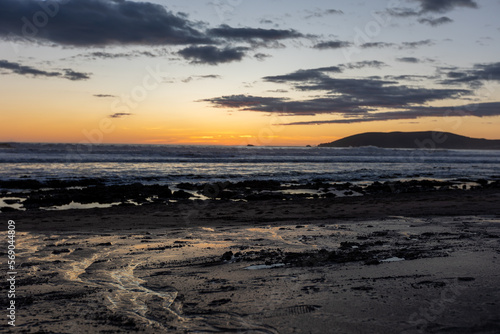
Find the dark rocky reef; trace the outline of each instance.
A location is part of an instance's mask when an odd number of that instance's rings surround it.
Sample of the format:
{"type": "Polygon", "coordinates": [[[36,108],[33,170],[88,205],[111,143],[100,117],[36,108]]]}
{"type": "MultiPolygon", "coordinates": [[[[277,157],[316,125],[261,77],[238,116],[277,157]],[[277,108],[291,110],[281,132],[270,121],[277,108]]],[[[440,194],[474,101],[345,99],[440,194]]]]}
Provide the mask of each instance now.
{"type": "Polygon", "coordinates": [[[257,201],[332,198],[339,196],[383,195],[388,194],[417,193],[454,190],[459,191],[466,191],[472,189],[500,189],[500,180],[480,180],[465,179],[449,181],[429,180],[419,180],[374,182],[361,185],[348,182],[336,182],[321,180],[305,183],[283,183],[273,180],[249,180],[238,182],[191,183],[181,183],[177,185],[177,190],[172,190],[168,185],[146,185],[139,183],[124,185],[105,185],[103,180],[87,179],[68,181],[51,181],[41,182],[34,180],[26,179],[0,182],[0,187],[20,189],[19,192],[0,191],[0,196],[5,204],[0,211],[5,212],[15,211],[15,205],[21,204],[26,210],[37,210],[42,208],[57,207],[75,203],[86,204],[135,205],[165,204],[172,201],[188,201],[203,198],[208,200],[235,201],[257,201]],[[32,190],[27,193],[26,189],[32,190]]]}

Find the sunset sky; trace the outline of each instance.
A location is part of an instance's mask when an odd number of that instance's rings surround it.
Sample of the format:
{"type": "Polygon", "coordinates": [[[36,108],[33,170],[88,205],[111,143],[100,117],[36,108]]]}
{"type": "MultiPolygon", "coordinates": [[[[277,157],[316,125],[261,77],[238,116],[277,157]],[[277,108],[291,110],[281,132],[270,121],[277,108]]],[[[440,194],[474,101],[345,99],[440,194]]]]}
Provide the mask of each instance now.
{"type": "Polygon", "coordinates": [[[383,0],[347,1],[233,0],[187,1],[153,0],[147,2],[119,0],[0,0],[0,142],[58,142],[255,145],[315,145],[357,133],[371,131],[415,131],[438,130],[479,138],[500,139],[500,0],[383,0]]]}

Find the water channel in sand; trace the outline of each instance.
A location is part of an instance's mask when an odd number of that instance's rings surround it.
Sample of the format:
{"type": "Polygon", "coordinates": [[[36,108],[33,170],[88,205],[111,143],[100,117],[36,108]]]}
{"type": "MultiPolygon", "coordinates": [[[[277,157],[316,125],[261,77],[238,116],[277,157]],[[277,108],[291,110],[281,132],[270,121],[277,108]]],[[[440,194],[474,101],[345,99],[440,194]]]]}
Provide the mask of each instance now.
{"type": "MultiPolygon", "coordinates": [[[[322,319],[330,315],[326,310],[330,301],[318,302],[322,294],[316,291],[330,291],[353,299],[352,293],[383,294],[385,278],[379,283],[348,280],[342,281],[343,275],[361,270],[363,277],[367,276],[365,264],[344,265],[315,263],[313,267],[291,267],[282,255],[289,251],[291,255],[324,250],[334,250],[341,254],[354,254],[363,247],[369,247],[380,262],[380,266],[369,266],[370,270],[381,271],[373,277],[392,277],[389,270],[419,263],[411,259],[427,257],[444,265],[452,258],[446,255],[480,245],[482,252],[497,245],[498,218],[436,218],[432,219],[393,217],[380,221],[367,221],[348,224],[312,224],[245,227],[224,226],[118,231],[103,229],[98,233],[74,232],[51,234],[18,232],[19,298],[31,298],[31,304],[23,305],[25,325],[53,332],[86,332],[97,326],[102,331],[137,329],[160,333],[185,332],[206,332],[277,333],[273,326],[284,333],[288,322],[306,313],[322,319]],[[401,252],[409,247],[413,248],[413,253],[401,252]]],[[[418,276],[406,275],[401,287],[416,286],[421,290],[422,281],[432,283],[429,289],[443,285],[442,279],[436,283],[429,280],[427,261],[418,276]]],[[[459,284],[473,284],[473,278],[463,276],[459,284]]],[[[345,322],[356,321],[346,316],[345,322]]]]}
{"type": "MultiPolygon", "coordinates": [[[[112,313],[141,324],[146,328],[153,328],[160,331],[166,331],[173,323],[178,328],[202,330],[212,328],[229,328],[258,333],[274,333],[273,329],[253,323],[237,314],[218,313],[218,314],[185,316],[171,308],[178,295],[178,291],[169,286],[151,288],[140,275],[147,275],[142,270],[155,263],[163,263],[166,269],[169,265],[201,260],[212,251],[219,253],[221,248],[228,247],[231,243],[223,240],[227,233],[207,228],[199,228],[194,231],[188,232],[190,245],[190,258],[185,257],[186,252],[178,248],[169,249],[173,240],[164,237],[152,239],[144,235],[122,235],[67,234],[51,235],[28,233],[19,233],[19,259],[29,270],[23,269],[23,275],[30,275],[34,278],[50,271],[52,276],[56,273],[58,278],[52,280],[51,285],[59,285],[64,291],[64,286],[71,287],[75,285],[97,290],[102,300],[94,302],[104,305],[112,313]]],[[[256,236],[261,234],[261,231],[254,231],[256,236]]],[[[230,233],[232,238],[236,233],[230,233]]]]}

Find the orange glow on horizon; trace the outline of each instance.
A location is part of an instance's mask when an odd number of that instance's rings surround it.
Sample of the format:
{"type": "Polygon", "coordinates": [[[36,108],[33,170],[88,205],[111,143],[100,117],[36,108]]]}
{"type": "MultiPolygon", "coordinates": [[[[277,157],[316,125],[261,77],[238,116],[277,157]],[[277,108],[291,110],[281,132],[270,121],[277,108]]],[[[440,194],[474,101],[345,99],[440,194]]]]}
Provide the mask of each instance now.
{"type": "Polygon", "coordinates": [[[229,131],[225,129],[208,131],[202,129],[190,128],[185,129],[181,128],[177,131],[173,129],[154,129],[144,130],[117,126],[112,132],[107,133],[97,126],[89,126],[83,129],[77,125],[71,124],[62,129],[53,123],[33,122],[25,122],[22,126],[13,126],[8,129],[2,129],[1,133],[0,142],[39,142],[84,143],[99,144],[103,143],[116,144],[195,145],[218,145],[231,146],[235,145],[274,146],[315,146],[321,143],[331,142],[352,135],[365,132],[420,131],[445,131],[475,138],[500,139],[497,134],[498,122],[493,122],[472,124],[468,121],[466,127],[456,129],[452,126],[430,120],[422,124],[402,124],[396,121],[377,122],[346,125],[321,125],[299,126],[287,126],[274,134],[267,126],[260,129],[250,129],[243,132],[229,131]]]}
{"type": "Polygon", "coordinates": [[[302,125],[285,126],[280,124],[298,121],[318,119],[313,117],[293,116],[278,116],[253,112],[229,112],[223,109],[206,108],[202,109],[185,109],[181,112],[160,112],[153,106],[135,111],[130,116],[121,118],[110,118],[108,105],[82,103],[82,105],[71,112],[64,105],[50,104],[37,107],[37,113],[33,116],[34,107],[23,109],[29,102],[23,102],[20,107],[13,107],[12,103],[7,105],[11,112],[3,113],[0,125],[0,142],[42,142],[81,143],[164,144],[187,145],[241,145],[268,146],[314,146],[364,132],[421,131],[445,131],[476,138],[499,139],[498,130],[500,123],[500,117],[476,117],[422,118],[408,121],[400,120],[344,124],[302,125]]]}

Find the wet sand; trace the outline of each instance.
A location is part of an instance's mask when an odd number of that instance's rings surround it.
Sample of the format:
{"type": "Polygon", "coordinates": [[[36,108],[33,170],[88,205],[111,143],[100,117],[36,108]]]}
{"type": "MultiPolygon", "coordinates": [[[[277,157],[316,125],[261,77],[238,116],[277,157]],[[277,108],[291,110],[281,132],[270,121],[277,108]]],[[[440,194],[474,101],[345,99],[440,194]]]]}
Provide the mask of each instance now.
{"type": "MultiPolygon", "coordinates": [[[[500,327],[499,303],[500,209],[500,190],[482,190],[473,191],[448,191],[308,200],[243,202],[225,201],[181,201],[167,205],[131,206],[100,209],[1,213],[3,220],[16,220],[18,269],[16,331],[23,333],[51,332],[58,333],[113,333],[136,332],[175,333],[471,333],[497,333],[500,327]]],[[[9,332],[10,328],[2,327],[2,332],[9,332]]]]}

